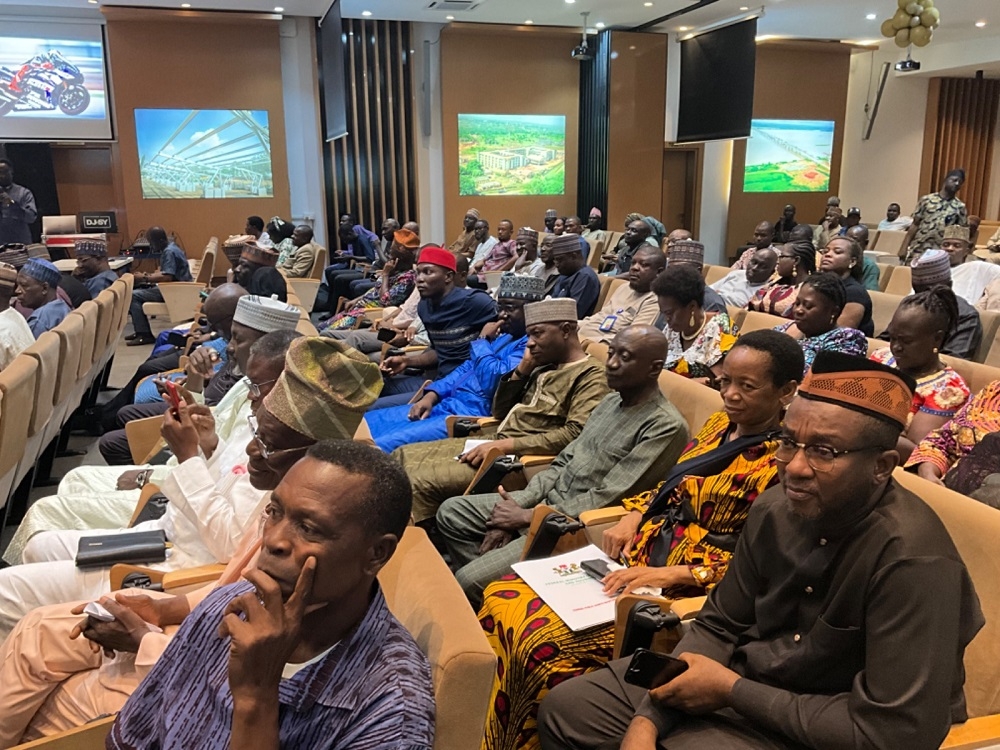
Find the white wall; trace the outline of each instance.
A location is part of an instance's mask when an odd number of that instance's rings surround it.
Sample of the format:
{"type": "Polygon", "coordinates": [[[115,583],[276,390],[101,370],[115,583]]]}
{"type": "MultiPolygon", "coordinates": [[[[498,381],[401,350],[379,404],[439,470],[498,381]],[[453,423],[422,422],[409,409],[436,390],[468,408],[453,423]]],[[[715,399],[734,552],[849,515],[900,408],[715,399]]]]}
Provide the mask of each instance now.
{"type": "Polygon", "coordinates": [[[900,52],[893,44],[883,44],[885,49],[873,52],[858,52],[852,55],[851,63],[840,188],[841,206],[860,206],[864,222],[874,225],[885,216],[885,209],[890,202],[899,202],[905,215],[911,213],[919,196],[919,180],[929,79],[911,74],[900,74],[890,70],[870,140],[862,140],[866,122],[864,107],[869,98],[873,108],[879,73],[883,62],[895,63],[900,57],[900,52]]]}
{"type": "Polygon", "coordinates": [[[703,160],[700,219],[696,237],[706,248],[705,264],[728,265],[727,259],[726,240],[733,158],[733,141],[714,141],[705,143],[703,160]]]}
{"type": "Polygon", "coordinates": [[[419,219],[422,243],[437,242],[449,244],[462,227],[445,227],[443,158],[441,118],[442,114],[440,80],[440,34],[445,25],[428,23],[413,23],[411,27],[411,46],[413,53],[414,140],[419,219]],[[430,134],[425,136],[422,122],[429,104],[430,134]],[[429,91],[424,91],[425,81],[429,82],[429,91]]]}
{"type": "Polygon", "coordinates": [[[325,225],[325,193],[318,83],[318,69],[314,31],[316,19],[306,17],[284,17],[280,27],[280,52],[286,134],[286,146],[290,191],[291,219],[296,223],[307,223],[313,226],[317,240],[329,248],[330,244],[325,225]]]}

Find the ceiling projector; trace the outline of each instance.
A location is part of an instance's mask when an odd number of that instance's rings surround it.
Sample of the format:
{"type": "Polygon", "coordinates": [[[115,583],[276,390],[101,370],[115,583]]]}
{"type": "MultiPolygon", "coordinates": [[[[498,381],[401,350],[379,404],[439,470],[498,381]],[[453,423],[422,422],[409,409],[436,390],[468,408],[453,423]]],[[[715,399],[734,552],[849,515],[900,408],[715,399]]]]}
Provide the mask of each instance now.
{"type": "Polygon", "coordinates": [[[571,53],[572,58],[578,60],[592,60],[593,56],[586,41],[585,41],[573,49],[571,53]]]}
{"type": "Polygon", "coordinates": [[[909,56],[907,59],[897,62],[894,67],[896,71],[903,72],[912,72],[919,71],[921,67],[921,62],[912,60],[909,56]]]}

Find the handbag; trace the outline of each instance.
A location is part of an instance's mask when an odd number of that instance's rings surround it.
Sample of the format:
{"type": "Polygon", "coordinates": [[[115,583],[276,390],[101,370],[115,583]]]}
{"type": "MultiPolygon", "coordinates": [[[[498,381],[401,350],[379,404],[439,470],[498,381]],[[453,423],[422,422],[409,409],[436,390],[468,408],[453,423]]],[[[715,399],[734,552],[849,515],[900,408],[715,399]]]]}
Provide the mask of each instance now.
{"type": "Polygon", "coordinates": [[[75,563],[78,568],[105,567],[120,563],[139,563],[162,562],[166,559],[167,540],[164,530],[157,530],[83,537],[79,541],[75,563]]]}

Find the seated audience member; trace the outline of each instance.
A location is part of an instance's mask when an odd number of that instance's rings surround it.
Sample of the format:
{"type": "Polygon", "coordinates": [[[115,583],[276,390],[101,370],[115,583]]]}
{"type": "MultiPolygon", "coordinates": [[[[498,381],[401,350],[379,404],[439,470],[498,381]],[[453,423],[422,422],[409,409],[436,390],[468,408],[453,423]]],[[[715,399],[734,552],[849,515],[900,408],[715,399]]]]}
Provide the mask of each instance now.
{"type": "Polygon", "coordinates": [[[493,247],[500,240],[490,234],[490,226],[487,220],[481,218],[476,221],[474,229],[474,235],[476,243],[474,252],[470,259],[470,269],[483,261],[493,247]]]}
{"type": "Polygon", "coordinates": [[[909,416],[913,382],[899,371],[855,357],[823,351],[787,411],[775,455],[781,484],[755,499],[728,571],[672,653],[688,665],[686,672],[651,692],[622,681],[629,659],[613,661],[604,669],[560,683],[543,701],[537,719],[544,750],[608,747],[649,750],[659,747],[752,748],[937,748],[953,723],[965,721],[963,651],[985,622],[972,581],[942,522],[926,504],[891,478],[898,459],[894,446],[909,416]],[[877,400],[858,397],[859,392],[882,396],[877,400]]]}
{"type": "Polygon", "coordinates": [[[877,264],[863,252],[868,249],[869,237],[869,231],[867,226],[863,224],[855,224],[847,229],[844,235],[858,243],[862,250],[862,276],[861,281],[866,290],[873,291],[880,291],[880,270],[877,264]]]}
{"type": "Polygon", "coordinates": [[[205,407],[185,405],[164,414],[163,434],[180,462],[160,488],[168,500],[164,514],[158,519],[142,522],[129,529],[60,530],[38,533],[27,543],[23,555],[25,563],[0,570],[0,635],[6,635],[19,618],[37,606],[100,596],[106,589],[109,567],[78,569],[73,562],[81,539],[89,536],[162,530],[171,543],[170,552],[163,563],[151,563],[149,567],[167,571],[226,561],[232,557],[240,540],[258,520],[272,471],[267,463],[280,455],[286,462],[320,439],[349,439],[360,422],[357,418],[376,398],[381,384],[376,366],[340,343],[319,336],[293,340],[286,357],[285,368],[250,422],[252,437],[245,449],[250,461],[216,480],[208,463],[200,454],[200,433],[192,416],[210,416],[205,407]]]}
{"type": "MultiPolygon", "coordinates": [[[[226,347],[226,361],[219,370],[214,370],[218,355],[211,347],[203,347],[193,352],[186,368],[185,387],[191,393],[202,394],[202,400],[206,406],[216,406],[234,386],[242,380],[250,346],[263,335],[274,330],[293,330],[299,323],[299,308],[271,299],[247,295],[239,297],[231,326],[231,336],[226,347]]],[[[116,418],[117,429],[104,433],[99,442],[99,449],[108,465],[126,466],[133,462],[124,427],[130,421],[163,413],[169,407],[164,401],[126,406],[119,411],[116,418]]]]}
{"type": "Polygon", "coordinates": [[[349,329],[356,327],[360,318],[364,316],[366,310],[382,307],[398,306],[403,304],[415,288],[415,254],[419,240],[413,232],[401,228],[395,234],[395,239],[390,252],[390,256],[381,270],[378,286],[368,290],[357,299],[347,304],[347,309],[330,319],[322,331],[349,329]]]}
{"type": "Polygon", "coordinates": [[[240,247],[240,256],[232,274],[232,281],[248,290],[255,277],[265,269],[275,269],[278,256],[272,249],[259,245],[254,240],[249,240],[240,247]]]}
{"type": "Polygon", "coordinates": [[[929,432],[917,446],[906,463],[906,469],[915,471],[920,477],[939,484],[948,485],[961,461],[973,455],[982,456],[983,450],[976,450],[986,436],[1000,431],[1000,379],[989,384],[978,393],[974,393],[952,418],[940,427],[929,432]]]}
{"type": "Polygon", "coordinates": [[[340,247],[332,254],[335,261],[327,268],[346,268],[349,260],[353,259],[362,262],[374,262],[379,255],[375,249],[379,242],[379,238],[377,234],[358,223],[352,214],[343,214],[340,218],[338,229],[338,235],[340,242],[340,247]]]}
{"type": "Polygon", "coordinates": [[[901,209],[898,203],[893,202],[888,205],[885,219],[881,220],[876,228],[880,231],[906,231],[912,222],[912,218],[908,216],[901,216],[901,209]]]}
{"type": "Polygon", "coordinates": [[[606,239],[606,234],[602,227],[602,212],[596,207],[592,207],[588,215],[587,223],[581,233],[581,236],[591,241],[596,245],[606,239]]]}
{"type": "MultiPolygon", "coordinates": [[[[668,238],[667,249],[667,262],[668,266],[672,264],[676,267],[687,266],[693,268],[704,277],[704,244],[690,238],[690,233],[686,230],[673,230],[668,238]]],[[[707,312],[714,313],[727,313],[727,304],[720,294],[710,287],[705,286],[703,309],[707,312]]],[[[666,324],[661,314],[655,324],[657,328],[665,329],[666,324]]]]}
{"type": "Polygon", "coordinates": [[[814,234],[811,225],[802,223],[795,226],[789,233],[789,243],[796,243],[802,241],[808,241],[812,243],[814,240],[814,234]]]}
{"type": "Polygon", "coordinates": [[[543,225],[547,233],[554,233],[554,229],[558,216],[558,212],[554,209],[546,209],[543,220],[543,225]]]}
{"type": "Polygon", "coordinates": [[[265,225],[263,219],[258,215],[248,216],[244,230],[245,234],[253,238],[256,243],[261,246],[271,248],[275,244],[271,239],[267,231],[265,231],[265,225]]]}
{"type": "Polygon", "coordinates": [[[497,226],[497,240],[481,259],[472,263],[470,267],[470,273],[467,278],[469,286],[486,290],[485,272],[506,271],[512,269],[518,257],[516,242],[513,236],[513,223],[507,219],[503,219],[497,226]]]}
{"type": "Polygon", "coordinates": [[[41,334],[58,326],[71,311],[70,306],[56,296],[61,275],[56,266],[49,261],[37,258],[31,258],[24,264],[17,276],[18,297],[21,303],[32,310],[26,322],[36,340],[41,334]]]}
{"type": "Polygon", "coordinates": [[[457,264],[455,256],[441,247],[425,246],[420,252],[416,275],[416,287],[420,297],[418,316],[425,329],[432,346],[421,352],[385,357],[381,366],[386,378],[385,394],[397,399],[380,399],[379,408],[406,403],[424,382],[424,376],[407,376],[402,373],[408,368],[416,368],[436,372],[438,377],[445,377],[469,357],[470,345],[479,335],[484,325],[496,319],[496,307],[493,299],[484,291],[458,288],[455,283],[457,264]]]}
{"type": "Polygon", "coordinates": [[[947,287],[937,286],[930,290],[903,298],[886,331],[891,346],[875,350],[868,358],[886,365],[897,368],[915,380],[916,388],[909,421],[897,444],[897,449],[903,462],[907,461],[915,448],[929,432],[942,426],[965,404],[969,397],[969,389],[961,375],[940,360],[938,353],[957,316],[957,308],[954,295],[947,287]]]}
{"type": "Polygon", "coordinates": [[[373,264],[373,269],[380,269],[389,256],[394,239],[395,231],[401,228],[397,219],[389,217],[385,219],[381,225],[380,234],[380,240],[375,246],[377,259],[373,264]]]}
{"type": "Polygon", "coordinates": [[[523,360],[499,378],[492,404],[492,415],[500,421],[499,427],[474,434],[476,438],[490,441],[465,451],[465,438],[450,438],[400,447],[395,454],[409,475],[414,492],[414,519],[418,522],[433,518],[443,501],[465,490],[490,450],[496,449],[505,454],[556,455],[578,437],[591,414],[608,392],[604,370],[599,363],[583,351],[577,336],[573,302],[567,300],[547,300],[525,306],[524,312],[527,340],[523,360]]]}
{"type": "Polygon", "coordinates": [[[991,252],[1000,252],[1000,228],[998,228],[990,238],[986,242],[986,248],[991,252]]]}
{"type": "Polygon", "coordinates": [[[583,236],[584,225],[578,216],[572,215],[565,218],[564,231],[565,234],[576,234],[579,240],[581,251],[586,261],[589,261],[590,254],[592,246],[583,236]]]}
{"type": "Polygon", "coordinates": [[[524,269],[522,273],[540,278],[544,281],[544,288],[546,296],[550,294],[561,277],[551,250],[556,235],[548,234],[540,242],[537,259],[524,269]]]}
{"type": "Polygon", "coordinates": [[[839,206],[828,206],[826,210],[826,215],[816,228],[813,234],[813,242],[816,248],[821,252],[826,246],[831,238],[841,235],[845,225],[845,220],[841,208],[839,206]]]}
{"type": "Polygon", "coordinates": [[[628,273],[631,267],[632,258],[639,248],[647,245],[661,250],[660,245],[652,235],[652,225],[640,216],[627,223],[624,235],[613,255],[614,266],[606,275],[624,275],[628,273]]]}
{"type": "Polygon", "coordinates": [[[10,305],[12,297],[17,286],[18,271],[14,266],[0,262],[0,372],[10,365],[19,354],[32,345],[35,341],[35,337],[25,318],[10,305]]]}
{"type": "Polygon", "coordinates": [[[727,304],[736,307],[745,307],[753,296],[765,286],[775,271],[777,260],[777,252],[775,248],[771,247],[755,251],[743,270],[731,270],[720,280],[712,284],[711,288],[719,294],[727,304]]]}
{"type": "Polygon", "coordinates": [[[736,340],[727,312],[711,313],[704,310],[703,303],[706,286],[700,272],[689,266],[672,262],[653,282],[652,291],[656,295],[661,317],[666,326],[663,330],[668,342],[668,350],[663,368],[689,378],[712,384],[721,373],[721,362],[736,340]]]}
{"type": "Polygon", "coordinates": [[[584,511],[604,507],[624,498],[649,489],[673,466],[687,441],[688,431],[682,416],[658,389],[658,378],[662,370],[665,344],[660,333],[650,326],[632,326],[620,332],[610,346],[606,374],[611,391],[594,410],[578,437],[561,451],[549,467],[532,478],[525,489],[508,493],[501,486],[496,494],[452,497],[443,504],[435,517],[457,570],[456,576],[473,605],[479,607],[485,586],[509,572],[510,565],[520,559],[534,507],[542,503],[573,517],[584,511]]]}
{"type": "Polygon", "coordinates": [[[539,235],[537,231],[527,227],[523,227],[518,230],[515,240],[515,245],[517,256],[513,269],[515,273],[530,274],[529,269],[533,267],[538,260],[538,243],[539,235]]]}
{"type": "Polygon", "coordinates": [[[665,266],[666,260],[662,251],[657,248],[643,246],[634,254],[631,268],[627,277],[627,283],[618,285],[609,295],[601,309],[579,321],[578,333],[581,339],[608,342],[621,330],[630,325],[651,325],[659,313],[655,295],[649,290],[652,282],[665,266]]]}
{"type": "Polygon", "coordinates": [[[776,243],[783,244],[790,241],[789,236],[790,233],[798,223],[795,218],[796,212],[795,206],[791,204],[787,204],[783,210],[782,215],[774,225],[774,240],[776,243]]]}
{"type": "Polygon", "coordinates": [[[278,253],[277,266],[282,266],[295,249],[292,239],[295,227],[291,222],[283,220],[278,216],[273,216],[266,226],[266,230],[273,244],[273,250],[278,253]]]}
{"type": "Polygon", "coordinates": [[[295,227],[291,239],[293,247],[282,262],[280,254],[276,260],[277,267],[289,278],[295,278],[308,277],[312,270],[319,247],[313,242],[314,236],[313,230],[310,226],[303,224],[295,227]]]}
{"type": "Polygon", "coordinates": [[[107,748],[121,749],[147,745],[208,748],[241,747],[432,747],[434,736],[434,697],[429,665],[413,638],[390,612],[375,577],[394,552],[406,526],[410,504],[405,475],[376,450],[344,442],[323,444],[310,449],[274,491],[266,508],[257,569],[246,574],[246,581],[216,589],[186,619],[170,646],[120,712],[107,740],[107,748]]]}
{"type": "Polygon", "coordinates": [[[773,247],[775,241],[774,232],[774,225],[767,221],[762,221],[754,228],[752,244],[744,248],[738,249],[739,255],[737,260],[731,267],[732,270],[744,270],[757,250],[773,247]]]}
{"type": "MultiPolygon", "coordinates": [[[[979,312],[963,298],[955,295],[959,315],[953,326],[947,333],[944,343],[940,347],[940,353],[965,359],[972,360],[979,348],[983,334],[979,312]]],[[[911,279],[914,293],[928,292],[936,286],[951,288],[951,269],[948,254],[942,250],[929,249],[911,262],[911,279]]],[[[888,336],[883,332],[878,338],[888,340],[888,336]]]]}
{"type": "MultiPolygon", "coordinates": [[[[626,559],[628,567],[605,578],[605,588],[611,597],[621,588],[627,593],[640,586],[652,586],[670,598],[697,596],[715,587],[725,574],[750,508],[760,493],[777,483],[777,437],[785,406],[791,401],[802,370],[802,354],[788,338],[770,331],[754,331],[740,338],[724,362],[721,392],[724,407],[703,425],[662,481],[652,490],[621,500],[628,513],[616,526],[604,532],[602,548],[612,559],[626,559]]],[[[480,621],[500,661],[487,720],[484,750],[537,747],[537,706],[553,685],[597,669],[611,658],[615,639],[613,623],[579,633],[571,631],[531,588],[512,573],[486,587],[480,621]]]]}
{"type": "Polygon", "coordinates": [[[551,252],[560,275],[552,292],[552,298],[568,298],[575,301],[578,319],[586,318],[594,311],[600,291],[600,281],[594,269],[587,265],[580,246],[579,236],[575,234],[564,234],[553,239],[551,246],[551,252]]]}
{"type": "MultiPolygon", "coordinates": [[[[609,264],[613,267],[606,271],[607,275],[615,275],[616,271],[614,267],[616,263],[619,253],[627,247],[625,240],[623,235],[615,247],[606,247],[601,258],[601,265],[602,269],[607,269],[609,264]]],[[[624,222],[624,231],[627,232],[632,222],[642,220],[642,214],[635,212],[631,212],[626,215],[624,222]]]]}
{"type": "Polygon", "coordinates": [[[480,212],[474,208],[468,210],[463,219],[463,229],[454,242],[449,245],[447,249],[456,255],[462,255],[466,257],[472,257],[478,244],[476,240],[474,231],[476,222],[481,218],[480,212]]]}
{"type": "Polygon", "coordinates": [[[949,254],[951,269],[952,288],[956,295],[962,298],[971,305],[977,305],[989,284],[1000,278],[1000,265],[976,259],[969,260],[969,255],[972,249],[967,226],[952,225],[945,228],[940,248],[949,254]]]}
{"type": "Polygon", "coordinates": [[[403,445],[447,438],[446,418],[450,415],[474,417],[488,416],[491,412],[494,395],[501,378],[521,364],[527,342],[525,330],[524,305],[543,299],[542,280],[534,277],[517,276],[507,273],[502,277],[498,290],[498,320],[485,325],[479,337],[471,343],[469,359],[446,376],[427,386],[418,402],[371,411],[365,419],[376,446],[389,453],[403,445]]]}
{"type": "MultiPolygon", "coordinates": [[[[130,523],[145,484],[162,485],[181,460],[172,453],[165,463],[155,466],[81,467],[70,472],[59,483],[58,494],[41,498],[31,504],[4,553],[4,560],[13,565],[22,563],[25,546],[38,533],[56,530],[81,530],[120,527],[130,523]]],[[[302,335],[289,328],[266,334],[251,345],[248,354],[242,346],[234,354],[239,360],[248,357],[242,368],[247,376],[232,388],[213,411],[211,420],[201,420],[202,409],[195,409],[194,422],[203,428],[199,447],[215,482],[231,473],[235,467],[244,465],[246,460],[246,444],[252,436],[248,420],[283,370],[286,353],[292,341],[302,335]]]]}
{"type": "Polygon", "coordinates": [[[874,323],[872,317],[872,304],[870,296],[861,282],[863,262],[863,252],[857,242],[845,236],[831,238],[823,251],[819,271],[833,273],[842,280],[846,296],[846,303],[837,321],[839,326],[859,329],[865,336],[874,337],[874,323]]]}
{"type": "Polygon", "coordinates": [[[803,350],[806,372],[811,368],[816,355],[821,351],[834,351],[861,357],[867,355],[867,338],[856,328],[840,326],[838,322],[846,302],[846,293],[842,282],[834,273],[822,273],[809,277],[800,287],[792,312],[792,321],[777,326],[774,330],[787,334],[798,341],[803,350]]]}
{"type": "Polygon", "coordinates": [[[779,246],[775,270],[777,278],[758,289],[746,305],[749,310],[785,317],[791,314],[801,284],[815,271],[815,249],[809,239],[792,242],[779,246]]]}
{"type": "Polygon", "coordinates": [[[151,254],[159,256],[159,270],[153,273],[146,272],[134,274],[136,287],[133,291],[130,312],[134,333],[124,336],[128,346],[137,346],[151,344],[155,341],[148,319],[143,311],[142,306],[145,302],[162,302],[164,297],[156,285],[161,283],[193,281],[187,257],[184,252],[178,245],[170,241],[163,227],[155,226],[147,230],[146,236],[151,254]]]}
{"type": "Polygon", "coordinates": [[[110,268],[107,253],[107,244],[100,240],[79,240],[73,244],[77,263],[72,274],[80,280],[90,293],[92,299],[97,297],[100,292],[109,287],[118,279],[118,275],[110,268]]]}
{"type": "Polygon", "coordinates": [[[553,225],[552,233],[556,236],[562,236],[565,232],[565,227],[566,217],[557,217],[553,225]]]}
{"type": "Polygon", "coordinates": [[[382,241],[375,246],[379,256],[369,269],[364,267],[335,269],[325,273],[324,283],[332,281],[332,286],[328,288],[321,284],[313,310],[322,309],[329,311],[319,316],[319,322],[326,321],[336,313],[342,299],[353,300],[381,284],[380,272],[389,258],[395,238],[395,232],[401,229],[406,231],[406,246],[415,254],[420,246],[419,227],[415,222],[408,222],[400,228],[396,220],[391,218],[384,221],[382,227],[382,241]]]}

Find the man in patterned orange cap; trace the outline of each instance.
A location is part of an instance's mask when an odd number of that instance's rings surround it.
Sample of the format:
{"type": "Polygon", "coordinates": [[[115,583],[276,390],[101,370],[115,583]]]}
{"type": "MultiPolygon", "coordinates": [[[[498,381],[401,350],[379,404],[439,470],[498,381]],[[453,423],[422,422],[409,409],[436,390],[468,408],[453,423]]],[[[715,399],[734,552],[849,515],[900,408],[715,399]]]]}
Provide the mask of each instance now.
{"type": "Polygon", "coordinates": [[[965,722],[963,651],[985,622],[972,581],[945,527],[931,508],[891,478],[899,458],[894,446],[906,422],[914,384],[905,374],[874,362],[834,352],[820,352],[786,414],[776,455],[781,483],[755,499],[729,569],[673,653],[688,666],[679,676],[650,691],[623,682],[628,659],[556,686],[542,702],[538,718],[543,750],[595,748],[620,737],[623,749],[726,747],[786,749],[808,747],[938,747],[953,723],[965,722]]]}

